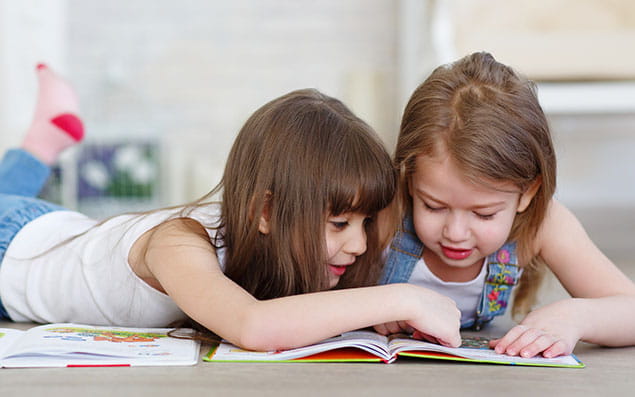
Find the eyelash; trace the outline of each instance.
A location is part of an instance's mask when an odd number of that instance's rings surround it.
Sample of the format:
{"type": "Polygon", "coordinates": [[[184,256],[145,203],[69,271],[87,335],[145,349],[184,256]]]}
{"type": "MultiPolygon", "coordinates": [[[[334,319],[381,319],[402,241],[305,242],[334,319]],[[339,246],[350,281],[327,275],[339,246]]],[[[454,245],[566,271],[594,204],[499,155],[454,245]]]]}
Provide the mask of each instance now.
{"type": "Polygon", "coordinates": [[[425,208],[430,211],[432,212],[436,212],[446,209],[443,207],[433,207],[429,205],[426,203],[424,203],[425,208]]]}
{"type": "Polygon", "coordinates": [[[486,215],[475,213],[479,218],[485,220],[489,220],[493,219],[493,218],[495,214],[488,214],[486,215]]]}
{"type": "MultiPolygon", "coordinates": [[[[495,216],[495,212],[494,214],[488,214],[486,215],[475,212],[473,213],[479,218],[483,220],[491,220],[495,216]]],[[[424,203],[425,208],[431,212],[436,212],[441,211],[445,209],[445,207],[433,207],[429,205],[426,203],[424,203]]]]}
{"type": "Polygon", "coordinates": [[[333,222],[329,222],[338,230],[341,230],[348,226],[348,222],[347,221],[341,222],[337,221],[339,222],[331,221],[333,222]]]}
{"type": "MultiPolygon", "coordinates": [[[[345,228],[345,227],[349,225],[349,221],[330,221],[330,222],[337,230],[341,230],[345,228]]],[[[373,222],[374,218],[375,217],[369,216],[364,219],[364,226],[367,226],[373,222]]]]}

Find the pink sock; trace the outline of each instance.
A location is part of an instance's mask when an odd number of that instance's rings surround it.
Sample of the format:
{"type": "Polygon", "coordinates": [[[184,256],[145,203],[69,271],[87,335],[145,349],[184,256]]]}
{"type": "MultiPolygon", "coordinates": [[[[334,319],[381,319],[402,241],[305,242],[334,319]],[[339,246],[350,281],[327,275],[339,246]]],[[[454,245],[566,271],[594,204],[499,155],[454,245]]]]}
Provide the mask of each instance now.
{"type": "Polygon", "coordinates": [[[81,141],[84,135],[84,130],[82,122],[78,115],[79,108],[76,95],[70,85],[58,76],[44,64],[38,64],[37,69],[39,88],[36,107],[32,123],[22,144],[22,148],[26,150],[48,165],[53,164],[63,150],[81,141]]]}

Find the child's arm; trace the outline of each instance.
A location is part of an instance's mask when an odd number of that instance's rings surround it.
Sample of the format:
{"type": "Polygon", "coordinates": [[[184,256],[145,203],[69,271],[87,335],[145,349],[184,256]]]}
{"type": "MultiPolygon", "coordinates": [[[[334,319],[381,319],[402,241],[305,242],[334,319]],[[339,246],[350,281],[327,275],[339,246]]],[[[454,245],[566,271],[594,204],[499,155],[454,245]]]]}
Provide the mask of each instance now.
{"type": "Polygon", "coordinates": [[[451,299],[423,288],[405,284],[397,284],[374,287],[330,291],[292,296],[262,301],[256,299],[222,273],[214,250],[204,229],[194,220],[177,219],[157,227],[146,240],[144,249],[143,262],[165,291],[187,315],[220,336],[242,347],[255,350],[267,350],[286,349],[306,345],[344,332],[394,320],[404,320],[414,328],[434,337],[450,346],[458,346],[460,342],[459,326],[460,313],[451,299]]]}
{"type": "Polygon", "coordinates": [[[568,292],[573,298],[556,302],[531,312],[519,325],[508,332],[503,338],[496,342],[496,350],[501,353],[531,356],[541,353],[547,357],[571,353],[578,340],[609,346],[620,346],[635,345],[635,286],[592,242],[574,215],[558,202],[553,201],[537,240],[537,250],[568,292]]]}

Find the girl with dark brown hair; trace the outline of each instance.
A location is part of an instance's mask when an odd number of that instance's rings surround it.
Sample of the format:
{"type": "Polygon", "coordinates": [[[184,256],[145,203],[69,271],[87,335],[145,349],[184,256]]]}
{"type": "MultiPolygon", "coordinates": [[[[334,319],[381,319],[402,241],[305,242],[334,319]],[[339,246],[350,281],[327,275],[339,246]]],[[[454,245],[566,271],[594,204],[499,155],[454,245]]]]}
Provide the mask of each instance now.
{"type": "MultiPolygon", "coordinates": [[[[21,150],[10,151],[0,167],[0,256],[0,314],[14,321],[65,322],[145,327],[162,326],[189,318],[221,337],[247,349],[270,350],[290,348],[308,344],[343,332],[390,321],[403,321],[421,333],[454,347],[460,343],[458,312],[452,300],[427,289],[407,284],[374,286],[380,273],[383,249],[391,235],[388,211],[396,189],[396,176],[389,157],[374,131],[339,101],[311,89],[294,91],[262,106],[247,121],[234,141],[220,185],[195,203],[138,214],[123,214],[100,222],[33,198],[46,177],[47,166],[61,150],[82,138],[69,133],[78,125],[56,124],[60,96],[71,97],[68,87],[47,68],[39,69],[43,107],[36,111],[36,120],[21,150]],[[221,192],[222,204],[212,201],[213,194],[221,192]],[[36,179],[32,170],[40,169],[36,179]]],[[[74,100],[65,119],[78,121],[74,100]]]]}

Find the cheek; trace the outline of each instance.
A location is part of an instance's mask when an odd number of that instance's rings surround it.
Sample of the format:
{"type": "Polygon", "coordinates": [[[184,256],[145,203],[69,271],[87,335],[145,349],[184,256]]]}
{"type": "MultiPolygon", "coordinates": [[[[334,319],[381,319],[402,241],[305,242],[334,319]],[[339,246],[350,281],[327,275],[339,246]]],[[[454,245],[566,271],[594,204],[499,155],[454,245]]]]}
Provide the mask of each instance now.
{"type": "Polygon", "coordinates": [[[439,234],[443,223],[442,215],[433,214],[423,209],[413,208],[413,218],[415,231],[420,240],[425,244],[427,239],[434,238],[439,234]]]}
{"type": "Polygon", "coordinates": [[[479,235],[481,244],[488,247],[488,251],[494,251],[504,244],[507,240],[510,233],[513,220],[513,217],[505,217],[505,219],[501,219],[497,221],[485,222],[479,227],[479,235]]]}
{"type": "Polygon", "coordinates": [[[325,242],[327,253],[327,258],[330,259],[337,254],[337,245],[335,240],[332,236],[331,237],[329,232],[325,232],[325,242]]]}

